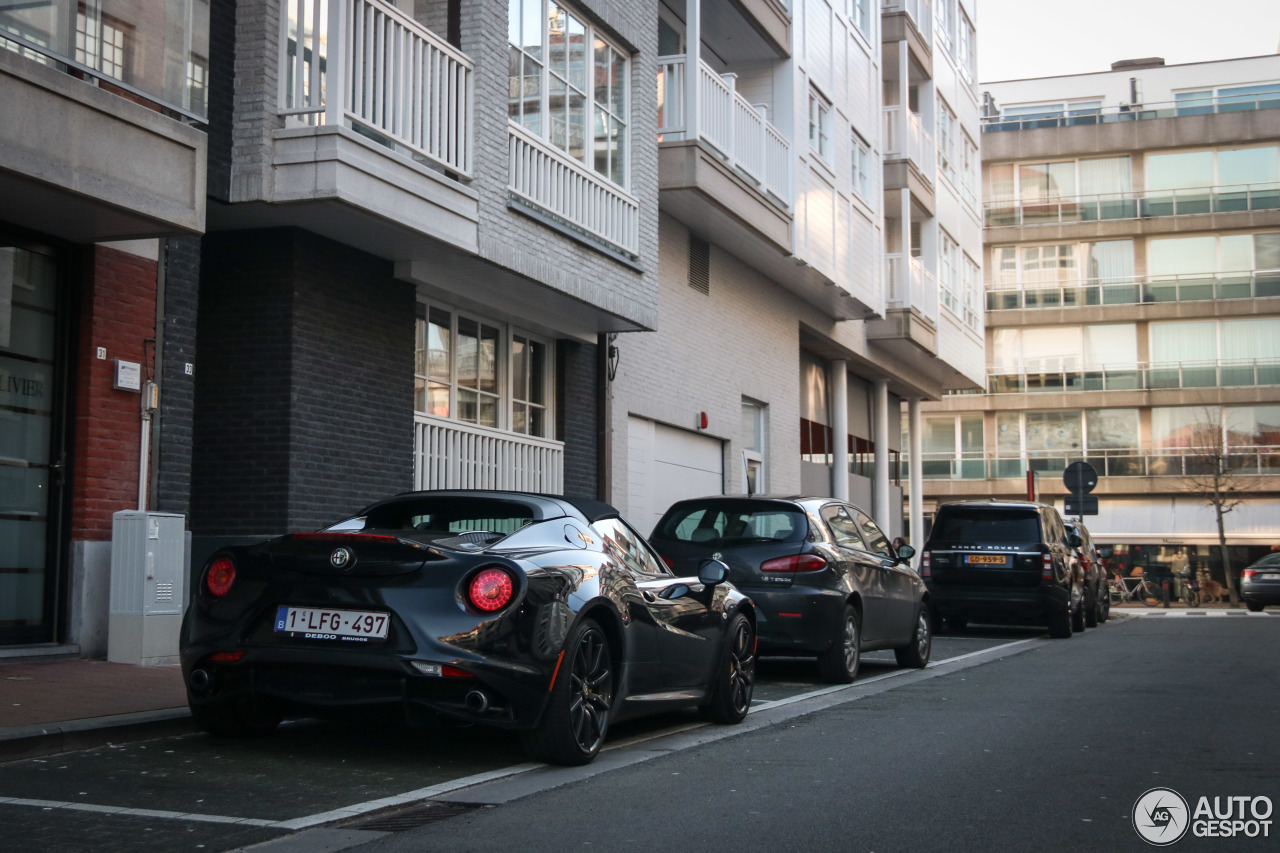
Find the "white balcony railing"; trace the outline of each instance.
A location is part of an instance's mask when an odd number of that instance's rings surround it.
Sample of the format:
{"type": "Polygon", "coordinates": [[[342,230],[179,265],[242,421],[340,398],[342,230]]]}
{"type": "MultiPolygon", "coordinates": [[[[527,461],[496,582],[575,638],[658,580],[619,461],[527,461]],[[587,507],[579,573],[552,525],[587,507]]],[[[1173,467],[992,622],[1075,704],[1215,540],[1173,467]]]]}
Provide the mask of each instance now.
{"type": "MultiPolygon", "coordinates": [[[[748,178],[790,207],[790,157],[789,142],[768,120],[766,106],[751,104],[736,90],[736,74],[718,74],[706,63],[700,60],[698,84],[699,110],[695,119],[698,137],[710,145],[748,178]]],[[[659,58],[658,87],[659,113],[659,134],[665,136],[687,136],[689,132],[685,93],[686,56],[666,56],[659,58]]]]}
{"type": "Polygon", "coordinates": [[[353,126],[376,140],[466,177],[472,171],[472,115],[473,99],[472,62],[463,53],[383,0],[284,0],[288,12],[282,15],[280,94],[280,115],[307,125],[353,126]]]}
{"type": "Polygon", "coordinates": [[[927,45],[932,45],[932,29],[933,13],[929,0],[886,0],[883,7],[884,13],[901,12],[906,12],[927,45]]]}
{"type": "Polygon", "coordinates": [[[639,201],[615,184],[598,175],[583,163],[515,124],[509,124],[509,193],[556,217],[570,227],[634,256],[639,253],[639,201]]]}
{"type": "Polygon", "coordinates": [[[891,309],[912,309],[936,325],[938,314],[938,285],[935,277],[918,258],[904,258],[902,254],[886,254],[887,306],[891,309]]]}
{"type": "Polygon", "coordinates": [[[920,116],[901,106],[884,107],[886,150],[886,159],[908,159],[916,164],[921,173],[933,184],[936,180],[936,151],[932,137],[924,128],[920,116]]]}
{"type": "Polygon", "coordinates": [[[415,419],[414,482],[415,489],[497,489],[559,494],[563,492],[563,446],[561,442],[417,414],[415,419]]]}

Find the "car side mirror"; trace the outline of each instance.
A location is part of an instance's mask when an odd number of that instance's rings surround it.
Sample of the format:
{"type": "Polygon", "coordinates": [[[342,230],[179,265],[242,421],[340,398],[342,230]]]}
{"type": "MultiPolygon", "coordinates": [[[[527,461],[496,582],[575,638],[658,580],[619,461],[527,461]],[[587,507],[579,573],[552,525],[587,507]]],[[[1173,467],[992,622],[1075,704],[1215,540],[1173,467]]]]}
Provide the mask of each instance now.
{"type": "Polygon", "coordinates": [[[707,586],[715,586],[724,582],[729,577],[729,568],[724,562],[714,559],[707,559],[700,562],[698,573],[699,582],[707,586]]]}
{"type": "Polygon", "coordinates": [[[909,561],[916,555],[916,549],[909,544],[904,544],[897,549],[897,554],[900,561],[909,561]]]}

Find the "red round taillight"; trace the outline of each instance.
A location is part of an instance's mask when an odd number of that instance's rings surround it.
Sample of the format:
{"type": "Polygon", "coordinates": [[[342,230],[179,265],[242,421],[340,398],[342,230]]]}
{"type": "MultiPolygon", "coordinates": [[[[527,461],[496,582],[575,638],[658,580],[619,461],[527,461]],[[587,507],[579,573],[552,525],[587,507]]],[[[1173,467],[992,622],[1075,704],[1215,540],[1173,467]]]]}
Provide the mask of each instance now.
{"type": "Polygon", "coordinates": [[[514,595],[514,586],[511,576],[501,569],[493,568],[481,571],[471,580],[468,590],[469,601],[476,609],[486,612],[494,612],[501,609],[510,603],[514,595]]]}
{"type": "Polygon", "coordinates": [[[224,556],[216,559],[211,563],[206,573],[206,586],[209,593],[215,597],[222,597],[229,592],[235,580],[236,574],[235,564],[230,558],[224,556]]]}

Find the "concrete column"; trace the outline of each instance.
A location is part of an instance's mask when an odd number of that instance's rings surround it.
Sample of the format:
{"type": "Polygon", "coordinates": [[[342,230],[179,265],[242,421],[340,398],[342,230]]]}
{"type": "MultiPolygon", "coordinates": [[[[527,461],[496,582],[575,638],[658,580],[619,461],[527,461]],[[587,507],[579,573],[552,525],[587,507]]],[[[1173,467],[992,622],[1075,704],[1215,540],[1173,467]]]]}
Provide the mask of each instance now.
{"type": "Polygon", "coordinates": [[[685,78],[685,138],[696,141],[699,137],[700,46],[701,42],[700,0],[686,0],[686,19],[685,23],[686,49],[685,78]]]}
{"type": "Polygon", "coordinates": [[[849,492],[848,409],[847,361],[842,359],[831,361],[830,374],[833,444],[832,497],[847,501],[850,496],[849,492]]]}
{"type": "MultiPolygon", "coordinates": [[[[925,541],[923,525],[923,442],[920,397],[912,397],[908,404],[909,436],[910,441],[909,454],[909,513],[910,543],[920,552],[925,541]]],[[[918,558],[913,561],[918,566],[918,558]]]]}
{"type": "Polygon", "coordinates": [[[888,434],[889,430],[888,401],[888,381],[883,379],[877,379],[874,384],[874,405],[875,423],[873,427],[873,437],[875,448],[875,473],[873,489],[873,511],[876,522],[884,530],[891,530],[890,483],[889,469],[890,461],[888,434]]]}

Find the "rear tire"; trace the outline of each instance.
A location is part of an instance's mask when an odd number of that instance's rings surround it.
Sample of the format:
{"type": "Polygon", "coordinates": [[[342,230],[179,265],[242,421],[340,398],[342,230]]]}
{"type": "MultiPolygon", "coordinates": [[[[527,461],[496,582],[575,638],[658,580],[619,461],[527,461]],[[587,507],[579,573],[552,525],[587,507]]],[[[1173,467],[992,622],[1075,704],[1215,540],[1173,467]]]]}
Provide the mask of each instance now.
{"type": "Polygon", "coordinates": [[[1099,621],[1104,623],[1108,621],[1112,602],[1109,590],[1104,592],[1100,590],[1099,613],[1099,621]]]}
{"type": "Polygon", "coordinates": [[[198,726],[210,735],[228,738],[254,738],[269,735],[276,729],[281,721],[281,715],[270,710],[259,708],[252,696],[234,703],[190,705],[191,714],[198,726]]]}
{"type": "Polygon", "coordinates": [[[1262,612],[1265,606],[1262,603],[1250,601],[1245,602],[1247,609],[1251,612],[1262,612]]]}
{"type": "Polygon", "coordinates": [[[607,734],[609,715],[614,695],[613,665],[607,636],[593,620],[585,619],[576,626],[565,645],[564,659],[541,719],[535,730],[521,732],[521,743],[530,757],[550,763],[573,766],[589,763],[598,754],[607,734]]]}
{"type": "Polygon", "coordinates": [[[840,633],[830,648],[818,655],[817,662],[820,676],[825,683],[844,684],[853,682],[859,670],[861,653],[860,624],[856,610],[850,605],[846,605],[841,623],[840,633]]]}
{"type": "Polygon", "coordinates": [[[724,648],[713,679],[713,690],[710,700],[701,708],[709,719],[720,724],[736,724],[745,719],[750,707],[754,684],[755,664],[755,633],[747,617],[740,613],[733,618],[725,635],[724,648]]]}
{"type": "Polygon", "coordinates": [[[1049,619],[1048,629],[1051,637],[1055,639],[1066,639],[1072,637],[1073,633],[1073,615],[1069,609],[1062,609],[1064,610],[1054,612],[1049,619]]]}
{"type": "Polygon", "coordinates": [[[928,664],[931,655],[932,629],[928,606],[922,604],[911,640],[907,645],[894,649],[896,661],[900,667],[923,668],[928,664]]]}
{"type": "Polygon", "coordinates": [[[1096,591],[1092,596],[1087,596],[1084,605],[1084,626],[1090,628],[1095,628],[1100,624],[1099,612],[1101,608],[1099,600],[1099,596],[1096,591]]]}

